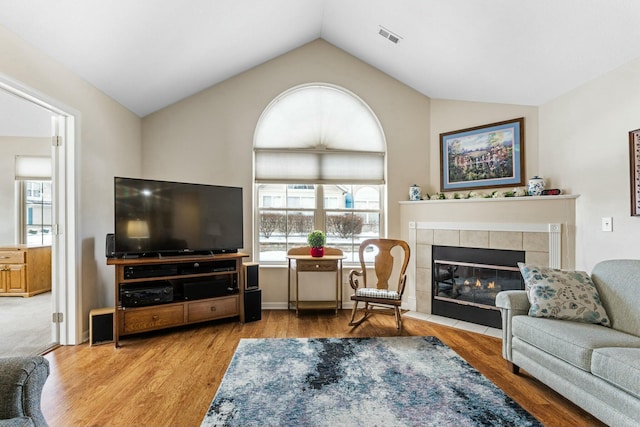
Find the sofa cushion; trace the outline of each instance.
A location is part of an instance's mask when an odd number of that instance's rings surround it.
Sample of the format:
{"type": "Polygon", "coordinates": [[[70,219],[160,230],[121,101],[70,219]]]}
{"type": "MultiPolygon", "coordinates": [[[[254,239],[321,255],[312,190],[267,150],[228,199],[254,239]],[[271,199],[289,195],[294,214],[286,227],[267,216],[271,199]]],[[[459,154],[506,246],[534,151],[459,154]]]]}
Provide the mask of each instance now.
{"type": "Polygon", "coordinates": [[[603,306],[608,310],[612,328],[635,335],[640,335],[640,300],[640,259],[610,260],[599,262],[591,271],[591,277],[598,290],[603,306]]]}
{"type": "Polygon", "coordinates": [[[587,273],[580,271],[568,271],[522,263],[517,263],[524,279],[528,297],[531,304],[529,311],[529,316],[550,318],[599,324],[610,327],[610,320],[600,300],[598,291],[587,273]]]}
{"type": "Polygon", "coordinates": [[[592,358],[592,366],[591,370],[593,374],[601,378],[622,389],[640,399],[640,348],[630,348],[608,347],[594,350],[592,358]]]}
{"type": "Polygon", "coordinates": [[[513,335],[530,344],[579,368],[586,371],[590,371],[591,367],[593,349],[607,347],[629,347],[640,348],[640,338],[632,335],[599,325],[586,323],[533,317],[521,315],[513,317],[512,329],[513,335]]]}

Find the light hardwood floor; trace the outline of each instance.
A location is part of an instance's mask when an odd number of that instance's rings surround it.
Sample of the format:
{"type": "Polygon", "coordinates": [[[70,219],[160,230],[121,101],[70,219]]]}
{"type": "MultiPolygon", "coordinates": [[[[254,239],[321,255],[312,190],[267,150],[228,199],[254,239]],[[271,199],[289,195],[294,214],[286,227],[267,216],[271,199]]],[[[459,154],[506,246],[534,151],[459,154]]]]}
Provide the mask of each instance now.
{"type": "MultiPolygon", "coordinates": [[[[346,337],[397,336],[392,316],[376,315],[355,329],[347,326],[350,312],[343,310],[336,317],[333,312],[301,313],[298,318],[291,311],[263,311],[262,321],[243,324],[229,320],[204,324],[123,338],[121,348],[116,349],[110,344],[95,346],[85,345],[60,347],[45,356],[51,362],[51,373],[43,392],[43,411],[50,426],[199,426],[241,338],[346,337]]],[[[406,317],[402,335],[423,336],[436,336],[487,377],[546,426],[602,426],[597,420],[525,373],[516,376],[510,372],[501,356],[501,343],[499,339],[406,317]]]]}

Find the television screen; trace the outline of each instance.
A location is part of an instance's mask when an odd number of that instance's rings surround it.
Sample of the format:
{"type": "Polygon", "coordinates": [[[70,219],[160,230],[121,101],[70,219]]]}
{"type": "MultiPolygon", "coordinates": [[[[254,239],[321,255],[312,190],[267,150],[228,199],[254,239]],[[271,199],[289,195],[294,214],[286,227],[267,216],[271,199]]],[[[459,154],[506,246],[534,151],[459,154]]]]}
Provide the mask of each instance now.
{"type": "Polygon", "coordinates": [[[115,182],[115,256],[136,255],[152,255],[160,253],[215,253],[234,252],[243,247],[243,209],[242,188],[116,177],[115,182]]]}

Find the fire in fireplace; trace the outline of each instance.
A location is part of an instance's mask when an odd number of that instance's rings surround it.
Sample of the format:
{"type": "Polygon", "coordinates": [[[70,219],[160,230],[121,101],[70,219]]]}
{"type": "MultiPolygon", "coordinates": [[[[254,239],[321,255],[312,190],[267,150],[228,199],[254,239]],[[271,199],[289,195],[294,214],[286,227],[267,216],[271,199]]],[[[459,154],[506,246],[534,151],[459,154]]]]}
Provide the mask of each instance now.
{"type": "Polygon", "coordinates": [[[517,266],[517,262],[524,261],[524,252],[503,250],[433,246],[433,290],[432,313],[497,328],[501,328],[501,321],[499,309],[495,305],[495,300],[497,293],[503,290],[524,289],[524,284],[517,266]]]}

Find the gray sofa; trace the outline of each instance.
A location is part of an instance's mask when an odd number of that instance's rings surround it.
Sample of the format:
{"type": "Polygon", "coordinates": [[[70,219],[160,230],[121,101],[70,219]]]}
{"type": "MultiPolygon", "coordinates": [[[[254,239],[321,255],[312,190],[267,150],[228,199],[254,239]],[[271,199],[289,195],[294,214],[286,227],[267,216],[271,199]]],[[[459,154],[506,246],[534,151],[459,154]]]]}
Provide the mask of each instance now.
{"type": "Polygon", "coordinates": [[[498,294],[496,302],[502,313],[503,357],[509,362],[515,375],[521,368],[602,421],[613,426],[640,426],[640,260],[611,260],[601,262],[594,267],[591,276],[611,322],[612,328],[594,324],[529,316],[529,302],[526,291],[503,291],[498,294]]]}
{"type": "Polygon", "coordinates": [[[47,423],[41,411],[41,393],[50,371],[48,360],[41,356],[21,357],[0,358],[0,427],[20,427],[25,426],[46,427],[47,423]]]}

